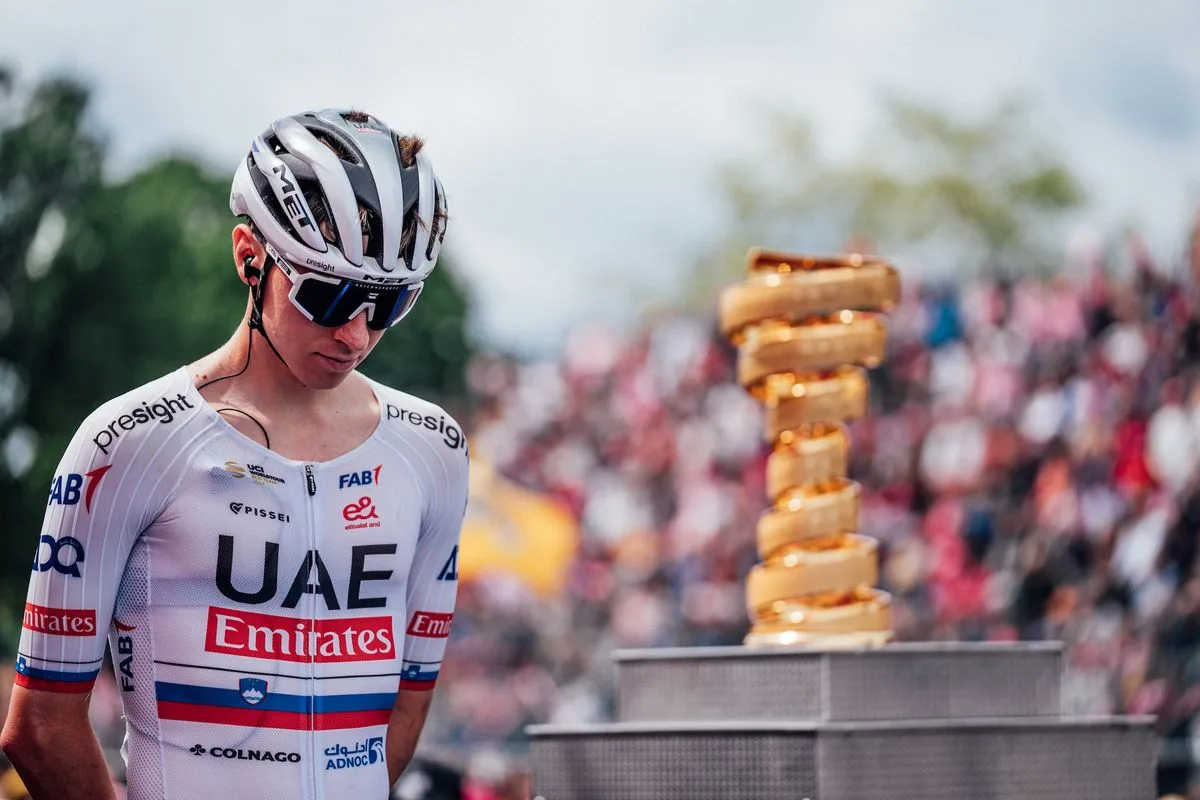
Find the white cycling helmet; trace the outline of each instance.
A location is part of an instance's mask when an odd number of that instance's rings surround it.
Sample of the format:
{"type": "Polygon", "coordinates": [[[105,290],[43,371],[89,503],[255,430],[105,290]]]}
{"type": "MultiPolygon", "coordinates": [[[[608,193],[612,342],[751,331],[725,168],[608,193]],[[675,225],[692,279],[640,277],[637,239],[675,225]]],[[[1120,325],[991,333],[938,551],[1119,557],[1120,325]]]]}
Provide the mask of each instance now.
{"type": "Polygon", "coordinates": [[[269,246],[292,264],[352,280],[386,285],[419,283],[433,271],[445,234],[444,217],[435,231],[435,209],[446,210],[445,194],[427,158],[419,150],[411,167],[402,166],[398,137],[389,127],[370,115],[346,110],[323,110],[281,118],[252,142],[250,152],[237,169],[231,190],[230,209],[235,215],[247,217],[269,246]],[[411,214],[416,216],[416,231],[402,251],[400,239],[411,214]],[[322,232],[322,223],[327,221],[332,240],[322,232]]]}

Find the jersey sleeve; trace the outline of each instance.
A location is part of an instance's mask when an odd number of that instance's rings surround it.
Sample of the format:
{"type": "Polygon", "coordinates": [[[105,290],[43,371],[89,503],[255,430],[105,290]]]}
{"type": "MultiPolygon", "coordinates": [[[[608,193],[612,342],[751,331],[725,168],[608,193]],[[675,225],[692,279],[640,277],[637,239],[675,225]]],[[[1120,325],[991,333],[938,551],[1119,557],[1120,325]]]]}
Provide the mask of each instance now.
{"type": "Polygon", "coordinates": [[[442,451],[442,456],[433,465],[433,493],[422,523],[407,584],[406,604],[408,616],[400,688],[411,690],[432,690],[437,680],[451,626],[458,588],[458,545],[468,497],[469,457],[465,445],[442,451]]]}
{"type": "Polygon", "coordinates": [[[38,535],[25,607],[14,682],[25,688],[56,692],[83,693],[91,690],[101,666],[116,597],[131,548],[142,530],[149,524],[148,492],[131,456],[142,449],[135,440],[115,448],[112,433],[117,427],[104,428],[110,407],[102,407],[80,427],[62,457],[49,487],[42,528],[38,535]]]}

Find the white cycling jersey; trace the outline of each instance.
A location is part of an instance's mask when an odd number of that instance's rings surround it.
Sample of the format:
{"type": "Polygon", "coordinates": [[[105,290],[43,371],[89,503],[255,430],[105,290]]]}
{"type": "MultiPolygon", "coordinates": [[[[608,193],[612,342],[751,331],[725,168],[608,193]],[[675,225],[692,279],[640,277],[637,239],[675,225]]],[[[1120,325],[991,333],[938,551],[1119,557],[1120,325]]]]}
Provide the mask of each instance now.
{"type": "Polygon", "coordinates": [[[127,722],[125,746],[129,800],[386,798],[389,788],[384,748],[387,723],[399,689],[431,690],[438,676],[456,599],[458,541],[467,498],[468,453],[461,427],[438,406],[372,382],[381,409],[379,426],[366,442],[330,462],[308,463],[284,459],[234,429],[201,397],[184,368],[103,405],[86,420],[69,445],[53,481],[27,599],[17,664],[17,683],[30,689],[87,693],[97,677],[108,638],[127,722]]]}

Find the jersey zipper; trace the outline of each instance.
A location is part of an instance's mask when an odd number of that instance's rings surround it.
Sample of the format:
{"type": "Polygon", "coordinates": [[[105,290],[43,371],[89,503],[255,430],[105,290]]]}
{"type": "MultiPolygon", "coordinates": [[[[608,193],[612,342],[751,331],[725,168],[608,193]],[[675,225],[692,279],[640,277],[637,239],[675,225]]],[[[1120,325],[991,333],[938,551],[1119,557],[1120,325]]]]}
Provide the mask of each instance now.
{"type": "MultiPolygon", "coordinates": [[[[319,785],[315,744],[316,728],[315,724],[316,688],[316,651],[309,654],[310,729],[306,738],[308,751],[306,760],[309,766],[311,786],[309,796],[317,800],[324,798],[324,787],[319,785]]],[[[317,488],[313,464],[304,464],[306,492],[306,532],[310,551],[317,551],[316,518],[316,498],[317,488]]],[[[314,632],[317,628],[316,593],[308,592],[306,596],[309,607],[309,629],[314,632]]],[[[313,637],[314,642],[318,637],[313,637]]]]}

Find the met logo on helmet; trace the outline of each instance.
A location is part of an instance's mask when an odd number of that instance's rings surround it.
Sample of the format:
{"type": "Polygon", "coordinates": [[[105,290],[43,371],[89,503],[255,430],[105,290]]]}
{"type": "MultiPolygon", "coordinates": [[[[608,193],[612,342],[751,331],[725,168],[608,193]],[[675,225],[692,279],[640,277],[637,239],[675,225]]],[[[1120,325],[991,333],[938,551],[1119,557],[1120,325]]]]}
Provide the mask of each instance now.
{"type": "Polygon", "coordinates": [[[381,465],[378,465],[370,470],[365,470],[343,474],[339,476],[339,489],[372,485],[379,485],[380,477],[381,465]]]}
{"type": "Polygon", "coordinates": [[[404,283],[404,279],[386,276],[382,276],[366,273],[355,277],[355,282],[371,282],[378,283],[382,285],[400,285],[404,283]]]}
{"type": "Polygon", "coordinates": [[[290,219],[296,224],[305,226],[314,231],[315,227],[307,212],[296,183],[291,179],[290,170],[283,164],[277,164],[272,170],[278,177],[282,191],[282,204],[290,219]]]}
{"type": "Polygon", "coordinates": [[[82,475],[75,473],[55,476],[47,505],[58,504],[66,506],[75,505],[83,499],[86,512],[90,513],[91,503],[96,490],[101,480],[113,465],[106,465],[92,470],[82,475]]]}

